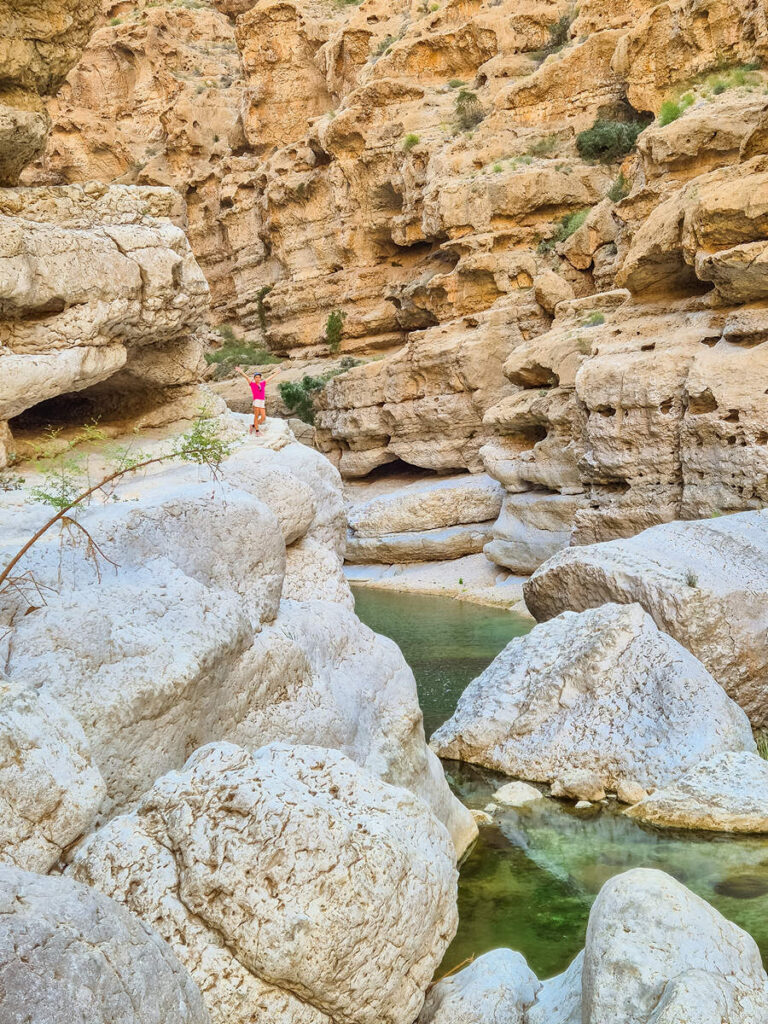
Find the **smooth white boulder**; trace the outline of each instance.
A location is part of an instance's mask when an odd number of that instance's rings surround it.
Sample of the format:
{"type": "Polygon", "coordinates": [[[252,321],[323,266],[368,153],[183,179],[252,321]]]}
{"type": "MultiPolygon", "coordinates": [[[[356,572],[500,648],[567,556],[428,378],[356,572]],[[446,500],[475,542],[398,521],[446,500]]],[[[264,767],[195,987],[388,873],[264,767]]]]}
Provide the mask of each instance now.
{"type": "Polygon", "coordinates": [[[579,611],[609,602],[638,603],[652,616],[657,625],[695,655],[727,692],[747,713],[755,728],[768,724],[768,645],[764,642],[768,625],[768,510],[739,513],[706,520],[674,522],[653,527],[631,538],[569,548],[558,553],[538,569],[523,587],[527,607],[539,621],[550,619],[567,609],[579,611]]]}
{"type": "Polygon", "coordinates": [[[105,784],[93,761],[83,729],[74,717],[48,694],[25,689],[0,677],[0,862],[33,871],[46,872],[59,860],[63,850],[87,830],[95,818],[105,794],[105,784]]]}
{"type": "Polygon", "coordinates": [[[533,1003],[542,985],[528,966],[522,954],[501,948],[482,955],[461,971],[440,981],[430,990],[417,1024],[527,1024],[526,1011],[533,1003]]]}
{"type": "Polygon", "coordinates": [[[383,563],[390,564],[406,562],[431,561],[460,558],[481,552],[491,536],[492,522],[463,525],[458,525],[430,530],[383,534],[377,537],[359,537],[354,534],[349,534],[346,552],[346,561],[353,564],[383,563]]]}
{"type": "Polygon", "coordinates": [[[437,1021],[441,1024],[484,1024],[485,1020],[531,1024],[766,1024],[768,1020],[768,980],[757,945],[751,937],[670,876],[658,870],[634,869],[612,878],[602,888],[590,912],[585,947],[564,972],[537,987],[532,975],[524,985],[520,976],[522,956],[509,950],[497,950],[435,986],[427,1001],[419,1023],[437,1021]],[[536,1001],[522,1007],[532,991],[536,1001]]]}
{"type": "MultiPolygon", "coordinates": [[[[658,1024],[654,1015],[669,989],[683,975],[694,970],[704,972],[717,986],[726,981],[733,991],[733,1010],[727,1024],[757,1024],[768,1020],[768,982],[757,945],[751,937],[670,876],[652,869],[634,869],[610,879],[603,887],[590,913],[582,978],[584,1024],[602,1024],[619,1020],[625,1024],[658,1024]]],[[[688,995],[691,1024],[700,1019],[696,1014],[699,1000],[707,1007],[711,1004],[711,985],[699,983],[691,987],[688,995]]]]}
{"type": "Polygon", "coordinates": [[[522,781],[515,781],[502,786],[494,792],[492,800],[499,805],[513,807],[520,807],[543,799],[542,793],[534,787],[522,781]]]}
{"type": "Polygon", "coordinates": [[[0,868],[0,1019],[5,1024],[180,1024],[209,1024],[209,1017],[197,987],[165,941],[153,929],[111,899],[71,879],[58,876],[43,876],[4,866],[0,868]]]}
{"type": "Polygon", "coordinates": [[[705,757],[726,750],[755,750],[747,717],[692,655],[656,626],[639,605],[606,605],[580,614],[568,612],[534,628],[527,636],[514,639],[464,692],[453,716],[434,733],[430,744],[439,756],[477,763],[517,778],[543,782],[564,781],[563,795],[599,800],[599,784],[613,792],[627,780],[647,788],[667,784],[705,757]],[[576,772],[590,777],[589,791],[578,785],[567,788],[568,775],[576,772]]]}
{"type": "Polygon", "coordinates": [[[647,796],[627,811],[631,817],[658,826],[742,833],[768,833],[768,762],[755,754],[743,751],[717,754],[696,764],[677,780],[647,796]]]}
{"type": "Polygon", "coordinates": [[[274,743],[251,754],[231,744],[212,744],[196,752],[182,771],[163,776],[141,800],[134,814],[113,820],[79,846],[70,869],[74,876],[121,902],[157,928],[200,984],[214,1024],[246,1024],[256,1011],[283,1022],[330,1019],[357,1024],[404,1024],[418,1015],[426,987],[457,927],[455,853],[448,833],[422,801],[405,790],[386,785],[334,750],[274,743]]]}

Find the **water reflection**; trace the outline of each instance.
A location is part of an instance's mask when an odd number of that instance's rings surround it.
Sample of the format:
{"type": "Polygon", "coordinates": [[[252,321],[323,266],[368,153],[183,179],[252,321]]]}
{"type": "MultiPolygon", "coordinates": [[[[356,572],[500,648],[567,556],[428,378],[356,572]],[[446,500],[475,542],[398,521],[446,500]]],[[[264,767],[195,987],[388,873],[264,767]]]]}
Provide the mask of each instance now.
{"type": "MultiPolygon", "coordinates": [[[[521,950],[540,978],[562,971],[583,945],[589,909],[605,880],[632,867],[654,867],[668,872],[754,936],[768,965],[768,837],[735,838],[711,833],[678,832],[647,827],[621,814],[621,805],[609,804],[599,811],[577,812],[572,805],[547,799],[520,809],[508,809],[496,817],[494,826],[482,827],[480,838],[462,866],[459,889],[459,930],[443,962],[446,970],[468,957],[502,945],[521,950]]],[[[395,639],[415,673],[428,734],[449,717],[465,687],[513,637],[529,631],[527,621],[505,612],[438,598],[359,590],[356,596],[358,614],[369,626],[395,639]]],[[[453,789],[468,806],[482,809],[505,779],[498,774],[455,762],[445,762],[446,773],[453,789]]]]}

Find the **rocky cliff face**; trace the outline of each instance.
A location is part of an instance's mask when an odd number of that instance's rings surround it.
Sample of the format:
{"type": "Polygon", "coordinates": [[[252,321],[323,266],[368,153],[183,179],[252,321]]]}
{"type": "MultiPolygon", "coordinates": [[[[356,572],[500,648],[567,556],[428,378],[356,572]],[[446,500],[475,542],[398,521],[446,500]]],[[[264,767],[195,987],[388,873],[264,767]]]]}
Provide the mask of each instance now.
{"type": "MultiPolygon", "coordinates": [[[[168,188],[134,188],[93,183],[63,187],[1,187],[0,191],[0,468],[12,454],[23,454],[26,434],[51,423],[59,427],[97,419],[105,423],[142,425],[189,417],[208,399],[212,412],[217,402],[202,395],[197,386],[202,355],[202,329],[207,322],[208,286],[187,242],[185,204],[168,188]]],[[[55,92],[83,49],[98,13],[97,4],[42,4],[0,8],[4,32],[0,50],[3,89],[0,93],[0,184],[15,186],[22,167],[44,147],[49,118],[43,100],[55,92]]]]}
{"type": "Polygon", "coordinates": [[[488,469],[509,491],[488,555],[502,565],[528,572],[561,545],[627,535],[660,521],[754,507],[764,501],[768,423],[761,380],[768,291],[765,267],[768,110],[761,62],[768,52],[765,5],[751,0],[635,2],[619,13],[603,2],[523,4],[518,0],[432,4],[367,0],[358,6],[294,0],[106,4],[100,30],[51,107],[54,124],[48,149],[27,180],[64,183],[98,177],[180,187],[188,202],[192,245],[211,285],[216,318],[233,320],[283,352],[325,352],[328,314],[343,313],[342,351],[393,352],[333,380],[320,399],[319,445],[351,477],[396,459],[438,471],[488,469]]]}

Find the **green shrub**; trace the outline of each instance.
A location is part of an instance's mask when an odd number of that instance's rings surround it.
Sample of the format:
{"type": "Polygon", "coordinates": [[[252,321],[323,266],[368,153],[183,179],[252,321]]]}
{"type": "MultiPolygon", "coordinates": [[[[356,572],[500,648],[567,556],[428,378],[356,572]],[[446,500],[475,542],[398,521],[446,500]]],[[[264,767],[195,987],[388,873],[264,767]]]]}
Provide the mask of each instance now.
{"type": "Polygon", "coordinates": [[[419,135],[414,133],[407,133],[403,140],[402,147],[405,151],[409,151],[419,143],[420,139],[419,135]]]}
{"type": "Polygon", "coordinates": [[[548,25],[548,30],[550,37],[550,42],[547,48],[551,52],[555,52],[563,47],[568,41],[570,27],[576,16],[576,11],[573,10],[564,14],[555,22],[548,25]]]}
{"type": "Polygon", "coordinates": [[[555,233],[555,241],[560,242],[564,241],[583,225],[590,211],[589,209],[584,209],[565,216],[560,220],[559,225],[555,233]]]}
{"type": "Polygon", "coordinates": [[[323,378],[305,375],[300,382],[283,382],[279,384],[278,389],[281,397],[288,409],[304,422],[310,424],[314,424],[314,399],[317,393],[322,390],[326,382],[323,378]]]}
{"type": "Polygon", "coordinates": [[[501,173],[502,171],[502,165],[499,163],[495,163],[492,169],[494,173],[501,173]]]}
{"type": "Polygon", "coordinates": [[[768,731],[765,731],[756,733],[755,738],[758,755],[764,759],[768,760],[768,731]]]}
{"type": "Polygon", "coordinates": [[[557,144],[557,135],[553,134],[539,139],[528,147],[527,154],[531,156],[540,157],[547,156],[553,152],[557,144]]]}
{"type": "Polygon", "coordinates": [[[698,575],[690,569],[686,571],[685,578],[686,585],[692,588],[698,587],[698,575]]]}
{"type": "Polygon", "coordinates": [[[718,80],[712,87],[712,93],[715,95],[719,95],[725,92],[728,87],[722,80],[718,80]]]}
{"type": "Polygon", "coordinates": [[[330,351],[334,353],[338,351],[341,343],[343,331],[343,323],[347,316],[346,312],[339,310],[334,310],[329,315],[326,322],[324,338],[329,347],[330,351]]]}
{"type": "Polygon", "coordinates": [[[448,81],[448,86],[452,89],[456,89],[461,88],[466,85],[466,82],[458,79],[452,79],[448,81]]]}
{"type": "Polygon", "coordinates": [[[347,370],[361,364],[362,360],[351,357],[345,357],[340,360],[339,368],[327,372],[318,377],[305,375],[300,381],[279,383],[278,389],[281,397],[288,409],[304,422],[310,424],[314,424],[314,402],[317,396],[323,389],[329,380],[342,374],[347,370]]]}
{"type": "Polygon", "coordinates": [[[600,161],[606,163],[614,162],[622,158],[634,148],[638,136],[645,126],[645,122],[637,121],[628,122],[597,119],[592,128],[579,133],[576,140],[578,152],[583,159],[600,161]]]}
{"type": "Polygon", "coordinates": [[[659,122],[660,126],[665,126],[671,123],[680,117],[682,110],[680,104],[673,100],[665,100],[661,106],[659,116],[659,122]]]}
{"type": "Polygon", "coordinates": [[[607,195],[610,200],[615,203],[620,201],[628,195],[630,190],[630,186],[628,181],[621,171],[608,191],[607,195]]]}
{"type": "Polygon", "coordinates": [[[456,97],[455,106],[459,127],[463,130],[467,131],[473,128],[483,120],[484,116],[484,112],[476,94],[468,89],[461,88],[456,97]]]}
{"type": "Polygon", "coordinates": [[[264,300],[271,291],[273,287],[272,285],[266,285],[259,289],[256,294],[256,298],[257,314],[262,334],[266,334],[267,328],[267,315],[264,300]]]}
{"type": "Polygon", "coordinates": [[[397,41],[392,35],[388,35],[383,39],[382,39],[373,53],[377,56],[381,56],[397,41]]]}
{"type": "Polygon", "coordinates": [[[221,326],[218,331],[224,343],[219,349],[205,354],[205,359],[208,364],[216,366],[215,377],[219,379],[231,373],[237,365],[249,366],[271,364],[281,362],[274,354],[265,349],[255,347],[236,337],[231,327],[227,326],[221,326]]]}
{"type": "Polygon", "coordinates": [[[582,326],[589,327],[601,325],[605,323],[605,317],[600,311],[594,311],[582,322],[582,326]]]}
{"type": "Polygon", "coordinates": [[[122,19],[121,19],[117,17],[114,17],[110,19],[109,24],[112,26],[116,26],[122,24],[122,19]]]}

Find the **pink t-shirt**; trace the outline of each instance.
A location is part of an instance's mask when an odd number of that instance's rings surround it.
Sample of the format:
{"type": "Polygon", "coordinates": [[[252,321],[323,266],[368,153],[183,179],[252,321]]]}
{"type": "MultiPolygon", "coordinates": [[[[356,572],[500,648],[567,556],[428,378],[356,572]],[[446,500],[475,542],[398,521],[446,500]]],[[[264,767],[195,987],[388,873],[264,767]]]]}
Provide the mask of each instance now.
{"type": "Polygon", "coordinates": [[[253,400],[261,400],[265,399],[266,382],[262,380],[257,382],[253,381],[249,382],[252,393],[253,400]]]}

